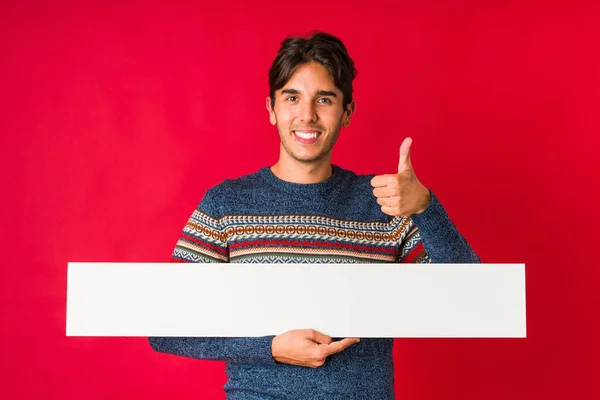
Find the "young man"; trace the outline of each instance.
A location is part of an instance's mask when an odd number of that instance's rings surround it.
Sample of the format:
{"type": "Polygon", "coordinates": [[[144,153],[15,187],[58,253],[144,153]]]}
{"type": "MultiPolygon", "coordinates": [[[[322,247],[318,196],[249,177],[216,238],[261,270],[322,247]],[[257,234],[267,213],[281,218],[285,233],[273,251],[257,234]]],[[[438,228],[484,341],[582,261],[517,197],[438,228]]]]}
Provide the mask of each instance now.
{"type": "MultiPolygon", "coordinates": [[[[208,191],[186,225],[173,253],[173,261],[193,262],[356,263],[382,262],[439,263],[477,263],[479,259],[456,229],[435,196],[416,178],[410,160],[411,139],[405,139],[401,146],[398,173],[379,176],[361,176],[330,164],[332,150],[342,127],[348,127],[356,105],[352,97],[352,84],[356,71],[344,45],[339,39],[324,33],[317,33],[307,38],[295,37],[285,39],[269,72],[270,95],[265,99],[271,123],[278,128],[281,143],[279,160],[276,164],[235,180],[227,180],[208,191]]],[[[228,399],[355,399],[386,400],[394,398],[393,381],[392,339],[367,339],[349,338],[335,340],[315,330],[298,329],[275,336],[250,338],[150,338],[151,346],[158,351],[201,359],[224,360],[229,380],[224,387],[228,399]]],[[[327,305],[333,314],[341,305],[327,305]]]]}

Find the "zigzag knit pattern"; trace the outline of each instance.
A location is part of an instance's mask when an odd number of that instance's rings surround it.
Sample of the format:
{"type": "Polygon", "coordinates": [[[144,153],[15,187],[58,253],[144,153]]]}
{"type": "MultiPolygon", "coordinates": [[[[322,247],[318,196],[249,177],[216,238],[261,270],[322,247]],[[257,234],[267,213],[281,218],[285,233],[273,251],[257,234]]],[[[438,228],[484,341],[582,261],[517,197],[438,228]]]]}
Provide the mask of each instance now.
{"type": "Polygon", "coordinates": [[[358,263],[381,262],[431,262],[420,240],[419,231],[409,218],[396,217],[388,223],[347,221],[321,216],[287,215],[277,216],[226,216],[216,219],[197,209],[190,218],[179,238],[171,261],[188,262],[294,263],[358,263]]]}

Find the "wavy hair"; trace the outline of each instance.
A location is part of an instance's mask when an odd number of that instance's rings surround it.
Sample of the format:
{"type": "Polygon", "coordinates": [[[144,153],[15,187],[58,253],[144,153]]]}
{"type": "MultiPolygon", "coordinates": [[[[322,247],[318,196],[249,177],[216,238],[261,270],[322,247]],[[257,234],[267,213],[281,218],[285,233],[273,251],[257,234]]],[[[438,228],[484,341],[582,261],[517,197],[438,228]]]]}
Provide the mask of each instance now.
{"type": "Polygon", "coordinates": [[[343,110],[352,100],[353,88],[352,84],[357,72],[345,46],[341,40],[334,36],[320,31],[314,31],[307,37],[291,36],[284,39],[269,71],[269,83],[271,103],[273,107],[275,103],[275,91],[281,89],[289,80],[298,67],[309,62],[317,62],[327,68],[333,78],[335,86],[343,93],[343,110]]]}

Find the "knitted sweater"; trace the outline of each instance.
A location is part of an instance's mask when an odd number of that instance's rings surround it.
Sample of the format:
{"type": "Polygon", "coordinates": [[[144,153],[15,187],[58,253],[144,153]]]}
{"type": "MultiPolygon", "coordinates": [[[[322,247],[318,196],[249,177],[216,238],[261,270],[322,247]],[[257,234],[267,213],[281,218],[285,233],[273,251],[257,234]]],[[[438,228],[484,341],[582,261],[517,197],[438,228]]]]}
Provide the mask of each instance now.
{"type": "MultiPolygon", "coordinates": [[[[171,259],[177,262],[292,263],[479,263],[479,259],[456,229],[434,194],[428,208],[420,214],[410,217],[392,217],[382,213],[370,186],[371,175],[360,175],[333,165],[333,175],[325,181],[314,184],[297,184],[280,180],[266,167],[253,174],[226,181],[208,190],[183,230],[171,259]]],[[[295,399],[356,399],[385,400],[394,399],[392,347],[393,338],[365,338],[341,352],[328,357],[324,365],[318,368],[301,367],[275,362],[271,353],[271,342],[274,336],[245,338],[165,337],[149,338],[151,346],[157,351],[201,359],[226,361],[227,384],[223,387],[229,400],[295,399]]]]}

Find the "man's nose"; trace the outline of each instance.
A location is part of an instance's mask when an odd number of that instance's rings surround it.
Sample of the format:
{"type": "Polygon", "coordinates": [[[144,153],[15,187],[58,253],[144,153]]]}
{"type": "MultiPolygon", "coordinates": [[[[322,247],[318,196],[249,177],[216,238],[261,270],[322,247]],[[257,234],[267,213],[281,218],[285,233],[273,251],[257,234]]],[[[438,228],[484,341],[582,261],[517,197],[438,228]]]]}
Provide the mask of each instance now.
{"type": "Polygon", "coordinates": [[[315,105],[313,102],[305,102],[301,105],[300,112],[299,116],[301,120],[301,121],[306,122],[316,121],[317,119],[317,115],[315,105]]]}

